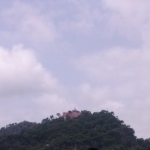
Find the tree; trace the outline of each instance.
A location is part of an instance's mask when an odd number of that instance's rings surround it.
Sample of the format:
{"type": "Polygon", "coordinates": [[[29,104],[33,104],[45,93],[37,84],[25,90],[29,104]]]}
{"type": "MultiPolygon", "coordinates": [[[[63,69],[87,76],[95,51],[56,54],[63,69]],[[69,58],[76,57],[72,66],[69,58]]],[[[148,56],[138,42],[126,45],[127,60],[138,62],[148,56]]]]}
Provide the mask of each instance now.
{"type": "Polygon", "coordinates": [[[50,119],[53,120],[54,118],[53,114],[52,116],[51,114],[50,119]]]}
{"type": "Polygon", "coordinates": [[[44,118],[46,119],[43,119],[41,123],[43,124],[49,121],[49,118],[44,118]]]}
{"type": "Polygon", "coordinates": [[[87,116],[91,115],[91,112],[86,110],[82,110],[84,111],[81,111],[81,113],[83,116],[87,116]]]}
{"type": "Polygon", "coordinates": [[[59,117],[61,117],[60,113],[55,114],[59,117]]]}
{"type": "Polygon", "coordinates": [[[37,124],[26,122],[19,123],[14,126],[9,126],[8,128],[4,128],[0,129],[0,150],[28,150],[26,149],[33,150],[45,150],[47,146],[52,150],[68,150],[76,148],[80,150],[85,150],[89,147],[96,147],[103,150],[139,150],[149,150],[150,144],[150,140],[138,139],[134,134],[134,130],[128,126],[122,123],[113,113],[106,111],[91,113],[88,111],[83,111],[83,115],[81,115],[77,118],[69,119],[66,121],[63,120],[63,118],[57,119],[52,119],[55,117],[52,115],[48,118],[43,119],[41,123],[37,124]],[[18,131],[15,133],[12,131],[18,131]]]}

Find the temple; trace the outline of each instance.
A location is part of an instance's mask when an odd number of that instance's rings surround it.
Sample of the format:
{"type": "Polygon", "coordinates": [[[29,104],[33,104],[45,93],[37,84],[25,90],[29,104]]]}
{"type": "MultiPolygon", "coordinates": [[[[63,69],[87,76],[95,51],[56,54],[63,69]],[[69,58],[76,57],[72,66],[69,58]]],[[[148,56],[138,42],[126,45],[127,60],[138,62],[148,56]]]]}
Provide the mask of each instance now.
{"type": "Polygon", "coordinates": [[[67,116],[71,118],[72,119],[79,116],[80,114],[81,116],[81,112],[75,109],[74,110],[66,112],[63,112],[63,117],[65,121],[67,116]]]}

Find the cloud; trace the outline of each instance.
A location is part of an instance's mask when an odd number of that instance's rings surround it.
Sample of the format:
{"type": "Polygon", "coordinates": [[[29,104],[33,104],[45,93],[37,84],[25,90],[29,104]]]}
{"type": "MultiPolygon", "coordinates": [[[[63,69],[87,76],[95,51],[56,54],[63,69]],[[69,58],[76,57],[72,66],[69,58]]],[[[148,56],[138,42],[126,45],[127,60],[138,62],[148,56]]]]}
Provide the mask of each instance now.
{"type": "Polygon", "coordinates": [[[72,0],[68,0],[60,2],[53,1],[44,3],[39,1],[33,2],[19,0],[5,5],[0,11],[0,17],[1,21],[0,30],[0,43],[3,47],[0,47],[0,94],[1,98],[0,103],[0,114],[1,120],[0,125],[24,119],[38,121],[43,118],[48,116],[53,113],[60,112],[71,108],[75,106],[82,109],[88,109],[92,111],[99,111],[104,108],[112,111],[127,123],[136,130],[136,135],[146,137],[150,137],[148,131],[150,123],[148,116],[150,103],[149,96],[150,80],[149,76],[150,72],[149,66],[150,62],[149,56],[150,20],[149,0],[140,1],[128,0],[125,2],[122,0],[103,0],[101,1],[95,0],[95,3],[85,0],[80,1],[72,0]],[[34,49],[27,49],[21,46],[10,47],[21,42],[27,47],[30,47],[34,49]],[[72,59],[76,61],[76,68],[72,66],[72,59]],[[69,87],[67,90],[61,83],[69,87]],[[56,77],[48,70],[52,70],[56,77]],[[4,49],[4,45],[9,49],[4,49]],[[38,51],[42,49],[45,51],[38,51]]]}
{"type": "Polygon", "coordinates": [[[4,35],[8,34],[7,40],[9,39],[9,35],[10,36],[16,39],[16,41],[22,42],[24,41],[28,41],[28,43],[37,44],[40,42],[41,43],[55,42],[55,39],[59,38],[58,32],[56,30],[54,23],[52,19],[53,15],[52,13],[47,16],[47,15],[42,13],[41,11],[43,11],[38,7],[34,7],[36,6],[27,2],[19,1],[14,1],[9,7],[5,7],[7,8],[1,10],[1,14],[0,16],[1,20],[5,26],[2,28],[1,33],[5,34],[4,35]]]}
{"type": "Polygon", "coordinates": [[[46,70],[43,66],[37,59],[34,53],[30,49],[26,49],[21,46],[14,46],[12,49],[8,50],[0,46],[0,85],[1,83],[0,92],[0,115],[1,117],[0,126],[5,125],[8,123],[21,121],[25,120],[34,121],[41,121],[45,117],[47,117],[52,114],[57,112],[61,112],[73,106],[73,103],[66,100],[66,93],[65,89],[59,82],[56,78],[52,76],[50,72],[46,70]]]}
{"type": "Polygon", "coordinates": [[[145,26],[149,26],[150,22],[149,21],[150,11],[148,7],[150,3],[148,0],[141,1],[139,0],[136,1],[132,0],[128,0],[125,2],[122,0],[118,1],[120,0],[113,1],[115,0],[105,0],[107,1],[103,1],[104,8],[110,11],[107,11],[109,22],[109,28],[110,28],[112,33],[121,35],[131,40],[139,42],[140,41],[145,42],[145,40],[143,38],[143,31],[145,34],[145,26]]]}
{"type": "Polygon", "coordinates": [[[2,97],[5,93],[6,94],[10,93],[10,96],[12,96],[11,94],[17,94],[28,93],[32,93],[36,92],[37,93],[45,91],[47,89],[51,90],[55,89],[54,90],[58,88],[58,84],[56,79],[51,76],[49,72],[46,71],[43,67],[36,59],[33,52],[20,46],[14,46],[11,51],[5,50],[5,49],[1,47],[0,50],[0,61],[1,59],[0,68],[0,82],[1,86],[0,90],[0,94],[2,97]]]}
{"type": "Polygon", "coordinates": [[[88,83],[86,83],[79,86],[78,92],[79,100],[77,102],[81,108],[82,109],[87,109],[93,111],[97,111],[105,109],[110,111],[114,111],[115,112],[119,110],[117,109],[122,109],[123,105],[122,103],[118,101],[118,102],[112,99],[114,98],[110,97],[113,96],[111,87],[107,85],[96,87],[93,86],[88,83]],[[85,105],[86,103],[86,107],[85,105]]]}
{"type": "Polygon", "coordinates": [[[86,101],[88,107],[94,110],[105,109],[112,110],[122,119],[128,124],[135,129],[137,137],[143,137],[148,138],[150,134],[148,131],[149,125],[150,127],[150,122],[148,114],[150,113],[149,109],[150,105],[150,96],[149,92],[150,86],[150,76],[149,78],[150,70],[150,57],[149,42],[150,34],[149,30],[150,24],[149,20],[150,12],[148,8],[149,2],[148,0],[142,1],[132,1],[127,0],[125,3],[121,0],[115,1],[111,0],[103,1],[105,9],[109,10],[107,12],[108,28],[111,33],[112,38],[116,38],[116,40],[120,40],[119,38],[127,39],[132,41],[136,41],[136,46],[135,47],[129,44],[123,45],[120,44],[120,41],[118,45],[108,48],[100,49],[96,52],[85,54],[76,60],[76,66],[85,77],[86,81],[85,80],[86,84],[81,84],[78,90],[80,91],[82,102],[80,102],[83,108],[86,101]],[[116,37],[117,34],[119,37],[116,37]]]}
{"type": "Polygon", "coordinates": [[[82,91],[83,95],[87,95],[83,99],[87,99],[87,97],[91,98],[92,106],[92,108],[98,108],[98,106],[102,106],[101,107],[109,110],[112,109],[126,121],[126,123],[131,124],[133,128],[137,131],[137,135],[142,136],[143,132],[140,132],[139,125],[142,126],[145,122],[145,132],[143,128],[143,131],[146,137],[148,137],[150,133],[146,132],[147,128],[150,124],[148,115],[146,114],[150,111],[146,108],[150,107],[150,103],[149,100],[150,96],[149,92],[150,86],[150,76],[149,78],[150,70],[150,61],[149,54],[150,56],[150,51],[146,49],[126,49],[118,47],[113,48],[106,51],[102,51],[92,55],[83,56],[78,61],[77,65],[80,70],[85,73],[85,75],[89,77],[89,84],[92,84],[87,86],[83,86],[82,91]],[[136,117],[143,118],[142,121],[137,120],[136,117]],[[93,81],[98,83],[93,85],[93,81]],[[90,92],[91,97],[89,95],[90,92]],[[127,116],[130,115],[130,117],[127,116]]]}
{"type": "Polygon", "coordinates": [[[140,39],[140,46],[134,47],[129,47],[127,48],[121,45],[107,49],[97,51],[90,55],[86,54],[78,59],[76,64],[78,69],[82,72],[88,77],[89,81],[87,81],[88,86],[81,85],[82,88],[81,93],[83,101],[87,100],[89,105],[88,107],[92,106],[92,108],[99,109],[97,108],[112,110],[121,118],[126,122],[124,123],[130,124],[135,130],[139,138],[143,136],[148,138],[150,133],[148,130],[150,123],[149,118],[147,114],[150,113],[149,109],[150,105],[150,96],[149,92],[150,86],[150,76],[149,78],[150,70],[150,61],[149,40],[150,34],[149,30],[150,24],[149,19],[150,12],[148,8],[149,1],[138,2],[132,1],[127,1],[124,4],[123,1],[117,1],[109,0],[107,1],[103,2],[104,6],[112,12],[107,15],[109,22],[109,31],[112,31],[112,38],[116,33],[127,39],[131,39],[135,40],[140,39]]]}

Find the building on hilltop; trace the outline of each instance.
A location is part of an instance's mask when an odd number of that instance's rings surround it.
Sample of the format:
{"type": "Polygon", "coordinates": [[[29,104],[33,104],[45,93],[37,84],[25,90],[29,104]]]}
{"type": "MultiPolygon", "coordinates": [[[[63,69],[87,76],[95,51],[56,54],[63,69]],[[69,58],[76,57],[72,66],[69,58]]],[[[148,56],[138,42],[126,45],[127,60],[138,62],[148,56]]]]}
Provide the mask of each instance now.
{"type": "Polygon", "coordinates": [[[81,112],[75,109],[74,110],[66,112],[63,112],[63,117],[65,121],[67,116],[71,118],[72,119],[79,116],[80,114],[81,116],[81,112]]]}

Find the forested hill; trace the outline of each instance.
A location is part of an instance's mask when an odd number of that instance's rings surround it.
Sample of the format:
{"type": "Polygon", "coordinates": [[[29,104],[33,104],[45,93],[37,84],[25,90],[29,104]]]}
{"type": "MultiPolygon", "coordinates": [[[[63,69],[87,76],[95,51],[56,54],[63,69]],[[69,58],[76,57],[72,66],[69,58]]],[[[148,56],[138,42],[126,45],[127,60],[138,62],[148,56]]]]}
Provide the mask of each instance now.
{"type": "Polygon", "coordinates": [[[0,130],[0,136],[3,135],[7,135],[16,134],[30,129],[35,127],[37,124],[38,123],[27,122],[29,121],[23,121],[23,122],[16,124],[18,123],[14,123],[7,125],[5,126],[7,127],[2,127],[0,130]]]}
{"type": "Polygon", "coordinates": [[[91,146],[97,147],[101,150],[150,150],[150,143],[149,139],[143,140],[145,139],[140,139],[136,138],[134,134],[134,130],[128,126],[124,124],[124,122],[116,117],[113,112],[107,112],[109,111],[104,111],[92,113],[88,111],[82,111],[82,115],[78,117],[73,119],[67,118],[66,122],[62,117],[57,118],[51,117],[51,119],[47,118],[42,120],[41,124],[26,122],[27,121],[17,124],[11,124],[6,127],[0,130],[0,150],[59,150],[72,150],[76,147],[77,150],[85,150],[91,146]]]}

